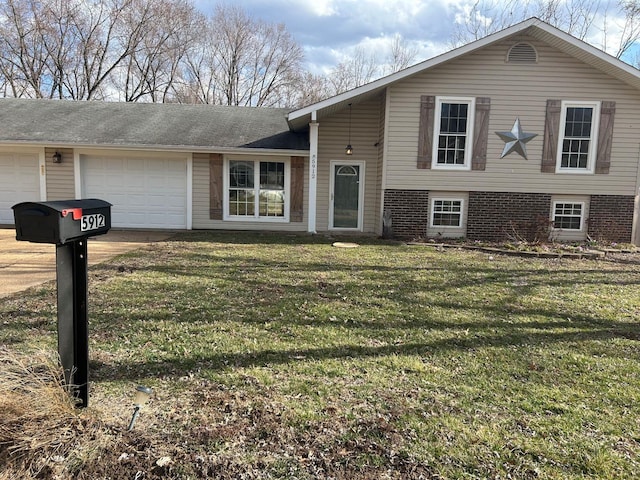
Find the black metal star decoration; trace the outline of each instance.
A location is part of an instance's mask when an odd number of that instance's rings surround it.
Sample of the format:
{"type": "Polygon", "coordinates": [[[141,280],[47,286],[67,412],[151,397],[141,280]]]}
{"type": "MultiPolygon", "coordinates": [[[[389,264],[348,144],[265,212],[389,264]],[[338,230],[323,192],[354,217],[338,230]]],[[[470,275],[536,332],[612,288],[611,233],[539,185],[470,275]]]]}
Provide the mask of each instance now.
{"type": "Polygon", "coordinates": [[[500,158],[503,158],[512,152],[516,152],[526,159],[527,159],[526,143],[538,135],[536,134],[526,133],[522,130],[519,118],[517,117],[511,130],[512,131],[504,132],[494,132],[506,143],[502,154],[500,158]]]}

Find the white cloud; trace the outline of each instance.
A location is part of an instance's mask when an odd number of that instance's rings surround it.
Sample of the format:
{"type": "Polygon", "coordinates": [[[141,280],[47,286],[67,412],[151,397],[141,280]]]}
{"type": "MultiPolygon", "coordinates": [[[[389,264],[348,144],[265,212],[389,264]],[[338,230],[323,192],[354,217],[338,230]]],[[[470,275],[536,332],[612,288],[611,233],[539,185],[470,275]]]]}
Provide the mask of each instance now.
{"type": "Polygon", "coordinates": [[[315,0],[305,4],[306,7],[315,15],[322,17],[326,17],[334,15],[337,13],[334,0],[315,0]]]}
{"type": "MultiPolygon", "coordinates": [[[[312,0],[308,2],[297,0],[234,0],[234,2],[255,17],[271,22],[284,23],[291,34],[304,47],[308,68],[315,73],[325,73],[353,53],[354,49],[361,48],[368,52],[375,52],[381,59],[386,55],[395,35],[400,34],[410,47],[418,50],[416,63],[444,52],[451,47],[456,29],[460,29],[468,19],[474,5],[493,8],[483,10],[479,18],[483,24],[491,25],[493,13],[500,12],[503,5],[514,0],[312,0]]],[[[621,28],[619,13],[615,7],[610,7],[608,13],[610,27],[607,32],[607,42],[608,50],[618,46],[621,28]]],[[[586,40],[598,47],[603,45],[602,31],[594,28],[586,40]]],[[[207,13],[211,12],[212,6],[222,0],[196,0],[197,4],[207,13]]],[[[615,5],[615,0],[600,0],[603,7],[607,4],[615,5]]],[[[559,0],[563,5],[580,0],[559,0]]],[[[522,15],[530,15],[526,10],[516,12],[522,15]]]]}

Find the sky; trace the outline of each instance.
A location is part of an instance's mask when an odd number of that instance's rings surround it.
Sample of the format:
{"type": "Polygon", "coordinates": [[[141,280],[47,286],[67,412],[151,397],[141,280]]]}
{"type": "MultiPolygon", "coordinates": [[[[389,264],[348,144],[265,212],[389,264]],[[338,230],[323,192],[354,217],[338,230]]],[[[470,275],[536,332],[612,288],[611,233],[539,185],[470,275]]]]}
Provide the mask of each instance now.
{"type": "MultiPolygon", "coordinates": [[[[453,43],[453,32],[456,24],[467,15],[476,0],[233,0],[233,4],[242,7],[251,17],[273,23],[283,23],[294,38],[304,49],[307,69],[313,73],[326,74],[341,61],[345,60],[357,47],[382,59],[387,55],[394,37],[399,34],[416,53],[414,64],[452,49],[453,43]]],[[[220,0],[195,0],[196,5],[204,14],[211,14],[220,0]]],[[[610,17],[616,13],[615,1],[598,1],[602,4],[611,3],[608,13],[610,17]]],[[[598,38],[592,38],[591,43],[598,43],[598,38]]],[[[489,3],[499,4],[500,0],[495,0],[489,3]]],[[[614,27],[608,34],[615,34],[614,27]]]]}

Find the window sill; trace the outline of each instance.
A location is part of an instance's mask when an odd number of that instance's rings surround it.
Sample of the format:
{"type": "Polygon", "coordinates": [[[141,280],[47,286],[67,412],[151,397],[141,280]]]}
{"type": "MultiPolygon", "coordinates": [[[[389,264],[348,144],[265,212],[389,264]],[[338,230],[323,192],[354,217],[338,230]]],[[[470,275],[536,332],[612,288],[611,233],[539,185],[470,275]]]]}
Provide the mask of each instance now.
{"type": "Polygon", "coordinates": [[[224,216],[222,221],[237,222],[264,223],[289,223],[289,217],[260,217],[238,216],[224,216]]]}
{"type": "Polygon", "coordinates": [[[462,165],[458,166],[448,165],[441,165],[433,164],[432,162],[432,170],[456,171],[470,171],[472,166],[468,165],[462,165]]]}
{"type": "Polygon", "coordinates": [[[555,173],[558,174],[570,174],[585,175],[589,175],[594,174],[594,170],[592,169],[582,169],[558,168],[557,166],[555,173]]]}

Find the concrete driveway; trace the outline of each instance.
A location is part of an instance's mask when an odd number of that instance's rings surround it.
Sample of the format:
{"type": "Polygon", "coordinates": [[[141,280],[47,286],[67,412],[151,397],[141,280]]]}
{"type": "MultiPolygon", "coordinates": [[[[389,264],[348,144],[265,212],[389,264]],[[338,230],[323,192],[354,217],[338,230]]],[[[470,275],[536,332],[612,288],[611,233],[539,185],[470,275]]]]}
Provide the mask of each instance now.
{"type": "MultiPolygon", "coordinates": [[[[0,298],[56,278],[56,249],[55,245],[33,243],[15,240],[15,228],[0,228],[0,298]]],[[[100,263],[122,253],[142,248],[152,243],[167,240],[173,232],[149,231],[110,230],[107,234],[88,239],[88,255],[89,265],[100,263]]]]}

